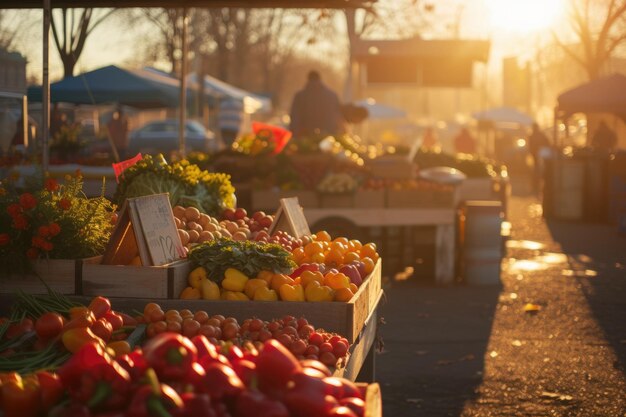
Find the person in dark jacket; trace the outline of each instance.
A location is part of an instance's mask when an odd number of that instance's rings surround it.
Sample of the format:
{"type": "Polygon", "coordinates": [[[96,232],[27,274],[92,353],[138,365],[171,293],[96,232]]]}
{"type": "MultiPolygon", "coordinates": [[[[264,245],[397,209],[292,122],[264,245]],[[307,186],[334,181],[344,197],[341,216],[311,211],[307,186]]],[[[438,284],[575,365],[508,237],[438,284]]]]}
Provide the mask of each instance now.
{"type": "Polygon", "coordinates": [[[307,83],[303,89],[296,93],[292,103],[290,115],[291,121],[290,128],[295,139],[312,134],[325,134],[334,135],[341,132],[342,118],[340,101],[336,93],[335,93],[322,83],[319,73],[315,70],[308,73],[308,79],[307,83]]]}

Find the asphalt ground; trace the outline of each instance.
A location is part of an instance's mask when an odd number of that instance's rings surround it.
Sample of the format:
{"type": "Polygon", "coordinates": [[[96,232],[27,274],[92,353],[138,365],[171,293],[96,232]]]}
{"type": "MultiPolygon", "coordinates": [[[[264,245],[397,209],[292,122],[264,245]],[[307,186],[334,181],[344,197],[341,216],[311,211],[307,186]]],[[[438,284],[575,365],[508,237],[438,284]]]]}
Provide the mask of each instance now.
{"type": "Polygon", "coordinates": [[[384,417],[419,416],[593,416],[626,417],[626,237],[618,235],[616,225],[547,221],[543,217],[538,199],[530,193],[526,182],[514,183],[508,213],[512,228],[502,264],[501,285],[483,286],[458,285],[447,287],[425,286],[422,280],[410,278],[404,281],[388,280],[385,286],[386,301],[381,310],[386,323],[379,328],[384,348],[376,357],[376,379],[382,386],[384,417]],[[535,311],[525,311],[528,304],[535,311]]]}

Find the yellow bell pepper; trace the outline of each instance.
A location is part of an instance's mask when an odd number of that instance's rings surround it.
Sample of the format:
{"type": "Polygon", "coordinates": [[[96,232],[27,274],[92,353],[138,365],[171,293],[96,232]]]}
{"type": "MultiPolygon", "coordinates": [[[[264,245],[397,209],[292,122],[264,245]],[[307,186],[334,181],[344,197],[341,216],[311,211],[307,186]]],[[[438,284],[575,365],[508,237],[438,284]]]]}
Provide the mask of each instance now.
{"type": "Polygon", "coordinates": [[[324,276],[321,272],[317,271],[311,271],[305,270],[300,276],[301,280],[301,284],[306,288],[309,284],[310,283],[315,281],[321,284],[324,282],[324,276]]]}
{"type": "Polygon", "coordinates": [[[202,280],[207,280],[207,272],[204,267],[200,266],[191,271],[188,276],[188,284],[193,288],[200,290],[202,280]]]}
{"type": "Polygon", "coordinates": [[[335,293],[334,297],[334,301],[347,302],[351,300],[354,295],[354,293],[348,288],[341,288],[334,292],[335,293]]]}
{"type": "Polygon", "coordinates": [[[277,292],[267,287],[259,287],[255,292],[253,298],[256,301],[278,301],[278,297],[277,292]]]}
{"type": "Polygon", "coordinates": [[[305,296],[303,286],[298,284],[294,285],[287,284],[283,284],[279,289],[280,298],[284,301],[305,301],[305,296]]]}
{"type": "Polygon", "coordinates": [[[249,301],[250,299],[243,292],[233,291],[223,291],[221,295],[221,299],[223,300],[238,301],[249,301]]]}
{"type": "Polygon", "coordinates": [[[124,340],[119,340],[121,341],[114,341],[107,344],[106,347],[113,350],[114,354],[113,356],[117,358],[125,354],[129,354],[132,350],[129,343],[128,342],[124,340]]]}
{"type": "Polygon", "coordinates": [[[341,273],[327,273],[324,279],[324,284],[330,287],[335,290],[342,288],[347,288],[349,289],[351,281],[345,274],[341,273]]]}
{"type": "Polygon", "coordinates": [[[327,286],[323,286],[317,281],[312,281],[305,287],[305,297],[306,301],[319,302],[333,301],[334,297],[334,293],[333,289],[327,286]]]}
{"type": "Polygon", "coordinates": [[[268,284],[265,280],[256,278],[252,279],[251,279],[246,282],[244,291],[247,296],[251,299],[253,298],[256,291],[258,289],[262,287],[268,288],[268,284]]]}
{"type": "Polygon", "coordinates": [[[270,287],[274,290],[278,292],[279,292],[281,286],[286,284],[290,285],[294,285],[294,280],[290,277],[284,274],[275,274],[272,279],[272,281],[270,287]]]}
{"type": "Polygon", "coordinates": [[[186,287],[182,292],[180,296],[180,299],[202,299],[201,294],[199,290],[195,288],[190,287],[186,287]]]}
{"type": "Polygon", "coordinates": [[[258,273],[256,278],[259,279],[265,280],[266,281],[268,285],[270,285],[274,274],[273,272],[265,270],[263,270],[258,273]]]}
{"type": "Polygon", "coordinates": [[[200,290],[202,299],[209,300],[220,300],[220,289],[218,285],[213,281],[209,279],[202,279],[200,286],[200,290]]]}
{"type": "Polygon", "coordinates": [[[249,278],[239,270],[232,268],[227,268],[224,274],[224,279],[222,282],[222,288],[229,291],[234,291],[241,292],[245,290],[245,285],[249,278]]]}

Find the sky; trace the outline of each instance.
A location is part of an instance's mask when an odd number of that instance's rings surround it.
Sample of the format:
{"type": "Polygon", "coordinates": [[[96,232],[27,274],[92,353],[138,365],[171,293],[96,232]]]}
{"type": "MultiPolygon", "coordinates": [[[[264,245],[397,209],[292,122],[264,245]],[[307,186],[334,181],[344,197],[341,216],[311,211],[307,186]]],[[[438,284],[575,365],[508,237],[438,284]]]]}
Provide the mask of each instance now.
{"type": "MultiPolygon", "coordinates": [[[[490,72],[499,72],[501,58],[508,56],[530,57],[534,48],[550,35],[550,29],[562,25],[565,14],[565,0],[441,0],[435,3],[436,16],[444,16],[454,24],[458,15],[458,32],[461,38],[486,39],[492,40],[491,57],[489,65],[490,72]]],[[[119,19],[112,19],[101,24],[88,39],[86,46],[77,66],[77,73],[111,64],[124,65],[133,60],[136,49],[127,47],[143,40],[145,36],[155,36],[146,25],[136,26],[121,23],[119,19]]],[[[27,56],[29,63],[28,76],[41,79],[42,45],[41,11],[19,11],[18,13],[29,13],[32,25],[18,43],[18,50],[27,56]]],[[[62,67],[51,36],[50,64],[50,73],[52,81],[62,76],[62,67]]],[[[378,0],[382,2],[393,0],[378,0]]]]}

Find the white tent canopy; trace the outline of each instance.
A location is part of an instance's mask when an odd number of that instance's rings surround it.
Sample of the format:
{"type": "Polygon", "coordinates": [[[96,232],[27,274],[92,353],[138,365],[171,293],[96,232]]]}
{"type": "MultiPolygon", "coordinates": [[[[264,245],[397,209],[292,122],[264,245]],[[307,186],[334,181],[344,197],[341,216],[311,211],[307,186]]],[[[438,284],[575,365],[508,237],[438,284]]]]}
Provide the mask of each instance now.
{"type": "MultiPolygon", "coordinates": [[[[228,98],[242,101],[244,106],[244,112],[250,114],[259,112],[268,113],[272,111],[271,99],[257,95],[229,84],[214,77],[205,74],[204,79],[204,85],[205,93],[212,96],[217,97],[221,99],[228,98]]],[[[197,75],[192,73],[186,78],[191,85],[197,83],[197,75]]]]}

